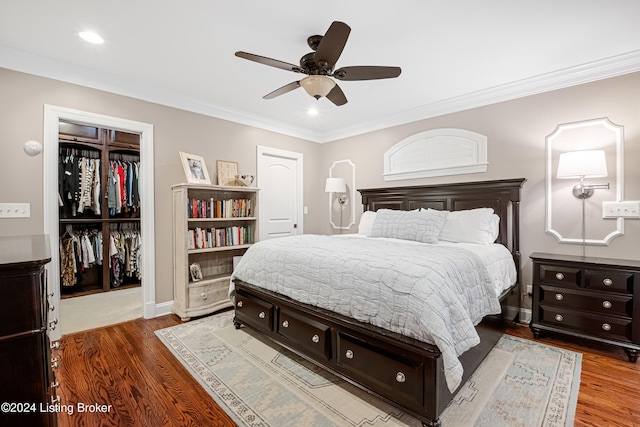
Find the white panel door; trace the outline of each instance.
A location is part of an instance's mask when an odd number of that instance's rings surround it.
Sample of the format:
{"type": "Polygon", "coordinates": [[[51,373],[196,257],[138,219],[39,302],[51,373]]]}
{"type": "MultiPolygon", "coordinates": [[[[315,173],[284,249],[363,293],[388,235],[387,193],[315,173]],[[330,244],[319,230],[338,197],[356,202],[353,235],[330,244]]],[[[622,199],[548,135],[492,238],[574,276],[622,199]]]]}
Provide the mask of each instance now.
{"type": "Polygon", "coordinates": [[[258,205],[260,230],[260,240],[302,234],[302,154],[264,147],[258,147],[258,173],[259,201],[258,205]]]}

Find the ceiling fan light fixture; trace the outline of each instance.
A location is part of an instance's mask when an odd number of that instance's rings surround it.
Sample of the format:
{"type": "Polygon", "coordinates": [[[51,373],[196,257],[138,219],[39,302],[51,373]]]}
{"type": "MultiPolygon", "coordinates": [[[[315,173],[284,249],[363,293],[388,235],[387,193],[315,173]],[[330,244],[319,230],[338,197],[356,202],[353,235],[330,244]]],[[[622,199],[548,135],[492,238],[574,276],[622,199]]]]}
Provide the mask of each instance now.
{"type": "Polygon", "coordinates": [[[336,82],[330,78],[326,76],[320,75],[313,75],[302,78],[299,83],[301,87],[303,87],[308,94],[318,99],[327,95],[335,86],[336,82]]]}

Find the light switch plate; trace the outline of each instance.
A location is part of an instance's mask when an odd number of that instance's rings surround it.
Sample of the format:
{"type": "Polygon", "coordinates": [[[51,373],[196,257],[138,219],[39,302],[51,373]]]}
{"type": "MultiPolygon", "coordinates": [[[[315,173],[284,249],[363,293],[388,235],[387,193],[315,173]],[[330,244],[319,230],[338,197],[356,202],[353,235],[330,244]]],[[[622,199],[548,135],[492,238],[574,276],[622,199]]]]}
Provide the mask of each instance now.
{"type": "Polygon", "coordinates": [[[640,201],[605,202],[605,201],[602,206],[602,214],[603,218],[619,218],[636,219],[640,218],[640,201]]]}
{"type": "Polygon", "coordinates": [[[0,203],[0,218],[26,218],[30,217],[30,203],[0,203]]]}

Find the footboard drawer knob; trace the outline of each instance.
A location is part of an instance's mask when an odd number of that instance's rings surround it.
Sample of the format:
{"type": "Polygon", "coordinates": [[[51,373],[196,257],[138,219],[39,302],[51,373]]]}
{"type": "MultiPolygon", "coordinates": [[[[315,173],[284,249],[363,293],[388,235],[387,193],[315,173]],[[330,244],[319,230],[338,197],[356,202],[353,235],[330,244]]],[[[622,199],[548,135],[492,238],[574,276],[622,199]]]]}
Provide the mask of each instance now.
{"type": "Polygon", "coordinates": [[[611,329],[611,325],[607,323],[603,323],[602,325],[602,329],[605,331],[610,331],[611,329]]]}
{"type": "Polygon", "coordinates": [[[613,283],[612,279],[608,278],[606,278],[603,280],[603,284],[606,286],[611,286],[613,283]]]}
{"type": "Polygon", "coordinates": [[[609,301],[604,301],[602,304],[604,308],[609,309],[612,307],[612,303],[609,301]]]}
{"type": "Polygon", "coordinates": [[[208,296],[207,293],[201,293],[201,297],[203,300],[207,300],[208,296]]]}
{"type": "Polygon", "coordinates": [[[312,342],[317,343],[320,341],[320,337],[316,334],[317,335],[313,335],[312,340],[312,342]]]}
{"type": "Polygon", "coordinates": [[[558,301],[562,301],[564,298],[563,294],[559,293],[558,292],[555,296],[555,299],[558,301]]]}
{"type": "Polygon", "coordinates": [[[555,274],[555,276],[557,280],[563,280],[564,278],[564,274],[559,272],[555,274]]]}
{"type": "Polygon", "coordinates": [[[400,372],[399,371],[396,375],[396,381],[400,383],[404,383],[406,381],[406,377],[404,373],[400,372]]]}
{"type": "Polygon", "coordinates": [[[559,322],[563,321],[564,319],[562,315],[560,314],[556,314],[555,316],[555,320],[559,322]]]}
{"type": "Polygon", "coordinates": [[[238,301],[237,306],[239,308],[241,308],[243,305],[243,301],[241,300],[242,301],[238,301]]]}
{"type": "Polygon", "coordinates": [[[345,354],[345,357],[348,359],[353,359],[354,355],[353,351],[351,350],[347,350],[345,354]]]}
{"type": "Polygon", "coordinates": [[[259,318],[264,319],[266,317],[266,313],[263,311],[259,313],[259,318]]]}
{"type": "Polygon", "coordinates": [[[284,328],[288,328],[289,327],[289,323],[286,319],[285,321],[283,321],[282,325],[284,328]]]}

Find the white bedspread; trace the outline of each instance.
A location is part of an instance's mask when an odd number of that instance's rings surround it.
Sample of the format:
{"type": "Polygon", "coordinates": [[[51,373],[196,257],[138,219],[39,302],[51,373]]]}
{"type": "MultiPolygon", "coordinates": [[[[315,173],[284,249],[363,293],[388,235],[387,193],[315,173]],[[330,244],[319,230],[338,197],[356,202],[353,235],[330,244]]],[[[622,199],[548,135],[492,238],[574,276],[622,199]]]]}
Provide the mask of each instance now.
{"type": "Polygon", "coordinates": [[[232,277],[284,295],[301,302],[324,308],[437,346],[442,353],[448,388],[453,391],[460,385],[463,369],[457,357],[480,342],[475,327],[485,315],[500,313],[500,305],[490,276],[485,269],[479,256],[468,250],[450,245],[408,245],[392,239],[343,239],[337,236],[302,235],[262,241],[252,246],[237,265],[232,277]]]}

